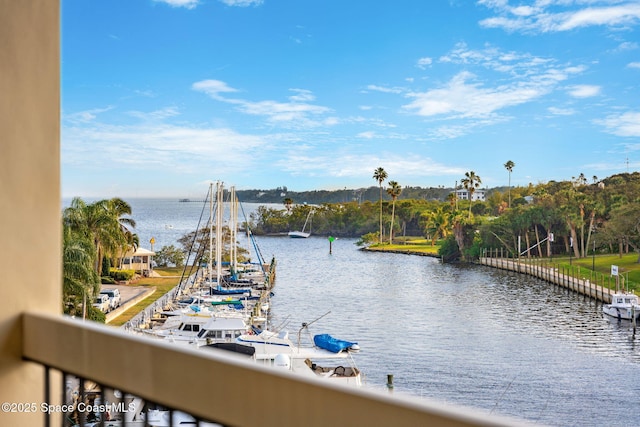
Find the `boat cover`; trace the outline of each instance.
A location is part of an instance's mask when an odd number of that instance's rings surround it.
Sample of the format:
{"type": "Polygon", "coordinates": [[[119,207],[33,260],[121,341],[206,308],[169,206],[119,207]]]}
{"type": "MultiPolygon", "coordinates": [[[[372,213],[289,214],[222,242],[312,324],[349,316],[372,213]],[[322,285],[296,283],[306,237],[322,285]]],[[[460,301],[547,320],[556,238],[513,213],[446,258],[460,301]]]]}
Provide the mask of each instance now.
{"type": "Polygon", "coordinates": [[[343,350],[351,347],[357,344],[356,342],[352,342],[334,338],[328,334],[320,334],[314,336],[314,342],[317,347],[330,351],[334,353],[338,353],[343,350]]]}

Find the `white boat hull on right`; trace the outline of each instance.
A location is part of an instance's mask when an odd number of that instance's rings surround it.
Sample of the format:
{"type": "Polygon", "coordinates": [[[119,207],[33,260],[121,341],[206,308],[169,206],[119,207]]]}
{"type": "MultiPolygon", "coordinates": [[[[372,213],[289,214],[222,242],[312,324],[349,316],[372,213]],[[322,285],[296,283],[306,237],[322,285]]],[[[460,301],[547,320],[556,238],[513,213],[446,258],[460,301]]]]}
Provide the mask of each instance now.
{"type": "Polygon", "coordinates": [[[635,316],[636,320],[640,318],[640,307],[634,310],[630,307],[627,308],[623,307],[617,307],[610,304],[603,305],[603,312],[608,315],[619,319],[626,320],[632,320],[634,315],[633,311],[635,311],[635,316]]]}
{"type": "Polygon", "coordinates": [[[640,318],[640,304],[636,295],[631,293],[616,292],[612,297],[611,303],[603,305],[603,312],[608,315],[621,320],[631,320],[640,318]]]}

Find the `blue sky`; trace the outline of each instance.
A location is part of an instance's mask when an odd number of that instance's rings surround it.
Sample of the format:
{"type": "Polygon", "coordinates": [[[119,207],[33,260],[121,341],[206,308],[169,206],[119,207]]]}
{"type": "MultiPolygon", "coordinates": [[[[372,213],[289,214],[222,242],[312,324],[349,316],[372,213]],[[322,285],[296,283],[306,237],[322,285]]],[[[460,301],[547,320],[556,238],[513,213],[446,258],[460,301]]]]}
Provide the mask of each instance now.
{"type": "Polygon", "coordinates": [[[371,176],[378,166],[402,186],[453,186],[468,171],[475,171],[489,188],[509,183],[504,163],[513,160],[512,186],[566,179],[583,174],[590,179],[638,169],[640,156],[640,1],[594,0],[480,1],[446,0],[345,1],[327,0],[62,0],[62,191],[64,197],[186,197],[206,194],[208,182],[220,180],[239,189],[268,189],[286,185],[291,190],[359,188],[378,184],[371,176]]]}

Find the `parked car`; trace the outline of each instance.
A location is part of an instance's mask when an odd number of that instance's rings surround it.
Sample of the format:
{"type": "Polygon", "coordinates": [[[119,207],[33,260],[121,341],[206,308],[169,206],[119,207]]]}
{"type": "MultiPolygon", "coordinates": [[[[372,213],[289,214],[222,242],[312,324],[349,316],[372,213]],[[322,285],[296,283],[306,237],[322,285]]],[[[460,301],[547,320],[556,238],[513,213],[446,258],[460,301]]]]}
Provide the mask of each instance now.
{"type": "Polygon", "coordinates": [[[107,295],[103,294],[99,294],[94,300],[93,307],[94,307],[105,313],[109,312],[111,308],[109,302],[109,298],[107,295]]]}
{"type": "Polygon", "coordinates": [[[121,302],[121,296],[118,289],[105,289],[101,290],[100,294],[105,295],[108,297],[109,301],[110,310],[113,310],[120,306],[121,302]]]}

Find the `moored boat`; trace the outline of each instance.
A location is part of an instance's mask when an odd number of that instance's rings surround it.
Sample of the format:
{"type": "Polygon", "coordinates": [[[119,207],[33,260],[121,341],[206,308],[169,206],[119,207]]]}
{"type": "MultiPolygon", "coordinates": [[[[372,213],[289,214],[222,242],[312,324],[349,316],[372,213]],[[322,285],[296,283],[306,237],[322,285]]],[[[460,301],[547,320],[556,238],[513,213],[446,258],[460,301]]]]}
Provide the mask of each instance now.
{"type": "Polygon", "coordinates": [[[620,320],[631,320],[640,318],[640,305],[637,294],[618,292],[612,295],[612,299],[610,304],[603,304],[603,312],[608,315],[616,318],[620,320]]]}

